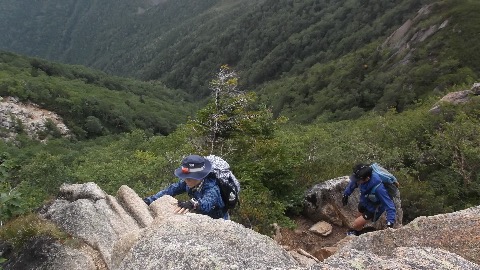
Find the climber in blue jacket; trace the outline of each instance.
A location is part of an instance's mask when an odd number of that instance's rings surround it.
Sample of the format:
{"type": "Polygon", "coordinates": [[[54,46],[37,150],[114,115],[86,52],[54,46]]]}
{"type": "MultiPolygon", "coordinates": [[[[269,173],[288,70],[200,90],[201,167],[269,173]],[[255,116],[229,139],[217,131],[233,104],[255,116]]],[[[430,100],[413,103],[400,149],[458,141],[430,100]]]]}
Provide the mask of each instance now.
{"type": "Polygon", "coordinates": [[[362,214],[357,217],[353,223],[353,230],[351,230],[346,234],[351,235],[359,235],[365,224],[370,220],[374,222],[386,211],[387,227],[393,228],[396,217],[396,211],[395,204],[385,188],[379,175],[367,164],[358,164],[353,168],[353,173],[350,177],[350,181],[343,194],[342,202],[345,207],[348,203],[348,198],[358,186],[360,193],[358,211],[362,214]]]}
{"type": "Polygon", "coordinates": [[[218,218],[229,219],[229,216],[225,208],[225,205],[222,199],[219,187],[214,176],[210,173],[212,169],[212,165],[210,161],[198,155],[191,155],[184,158],[180,167],[175,170],[175,175],[179,178],[178,182],[172,184],[166,188],[153,195],[143,199],[146,204],[149,205],[159,198],[165,195],[175,196],[186,192],[191,199],[187,201],[179,201],[175,213],[183,214],[189,212],[193,212],[206,215],[216,219],[218,218]]]}

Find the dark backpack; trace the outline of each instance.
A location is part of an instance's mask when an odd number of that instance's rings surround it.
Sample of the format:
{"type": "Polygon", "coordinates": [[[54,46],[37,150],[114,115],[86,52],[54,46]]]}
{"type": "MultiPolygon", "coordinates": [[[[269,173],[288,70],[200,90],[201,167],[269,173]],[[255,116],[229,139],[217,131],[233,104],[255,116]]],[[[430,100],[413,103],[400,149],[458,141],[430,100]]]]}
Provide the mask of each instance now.
{"type": "MultiPolygon", "coordinates": [[[[393,200],[393,198],[397,196],[398,192],[398,181],[394,175],[377,163],[373,163],[369,166],[373,169],[373,172],[377,173],[380,177],[385,188],[391,199],[393,200]]],[[[370,200],[372,201],[376,201],[376,199],[374,200],[376,190],[380,184],[379,184],[374,187],[371,190],[369,195],[367,195],[370,200]]]]}
{"type": "Polygon", "coordinates": [[[211,155],[204,157],[211,162],[212,166],[212,171],[210,172],[216,179],[218,186],[219,186],[222,199],[225,205],[225,210],[231,209],[235,208],[239,201],[240,184],[239,182],[230,170],[230,166],[226,161],[219,157],[214,155],[211,155]]]}

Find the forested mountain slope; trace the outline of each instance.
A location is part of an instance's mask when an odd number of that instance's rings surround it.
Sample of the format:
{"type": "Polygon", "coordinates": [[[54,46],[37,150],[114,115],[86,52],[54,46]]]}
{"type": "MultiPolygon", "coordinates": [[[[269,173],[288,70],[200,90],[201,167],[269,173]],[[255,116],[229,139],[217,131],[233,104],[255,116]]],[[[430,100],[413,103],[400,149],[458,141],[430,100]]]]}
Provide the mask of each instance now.
{"type": "Polygon", "coordinates": [[[419,101],[433,95],[443,95],[450,86],[471,84],[480,78],[480,58],[477,52],[480,48],[477,37],[480,32],[480,21],[474,14],[480,12],[480,2],[470,1],[443,1],[422,7],[416,14],[407,20],[387,37],[379,39],[360,49],[336,59],[323,63],[317,63],[298,75],[288,74],[277,80],[264,84],[260,91],[262,95],[273,107],[274,113],[287,115],[299,122],[307,123],[316,119],[331,121],[337,121],[343,119],[354,119],[371,110],[384,111],[392,107],[397,111],[403,111],[419,101]]]}
{"type": "MultiPolygon", "coordinates": [[[[52,111],[60,115],[77,139],[92,138],[104,135],[128,132],[138,128],[153,134],[167,135],[174,130],[177,124],[185,122],[187,118],[197,107],[190,102],[186,93],[169,89],[159,82],[147,82],[111,76],[99,71],[86,68],[82,66],[75,66],[56,63],[40,59],[21,56],[11,53],[0,51],[0,97],[14,97],[20,101],[37,103],[43,109],[52,111]]],[[[20,124],[15,128],[19,131],[25,129],[20,124]]]]}
{"type": "Polygon", "coordinates": [[[221,64],[228,64],[239,72],[241,87],[261,93],[262,100],[273,107],[275,115],[286,115],[296,122],[309,123],[317,119],[331,121],[356,118],[373,109],[385,110],[392,107],[400,111],[433,93],[441,94],[448,86],[474,82],[479,76],[480,70],[477,51],[480,44],[477,40],[480,24],[477,14],[480,10],[480,5],[477,1],[396,0],[392,1],[268,0],[260,1],[234,0],[122,1],[60,1],[56,0],[38,1],[31,0],[21,1],[6,0],[0,3],[0,30],[6,37],[0,40],[0,48],[62,61],[94,67],[113,74],[136,77],[146,80],[162,80],[168,87],[186,90],[197,98],[207,96],[209,80],[221,64]],[[385,42],[397,29],[404,30],[399,36],[402,44],[385,42]]]}
{"type": "Polygon", "coordinates": [[[167,81],[170,86],[193,89],[203,82],[210,71],[221,64],[229,64],[245,72],[245,80],[251,83],[260,83],[279,76],[284,72],[299,72],[318,62],[324,62],[359,48],[399,26],[421,7],[421,1],[408,0],[383,2],[373,1],[320,1],[316,0],[302,1],[253,1],[210,0],[200,2],[187,0],[167,1],[157,4],[147,1],[64,1],[52,0],[39,2],[31,0],[19,2],[2,0],[1,9],[3,17],[2,30],[8,36],[0,43],[3,48],[15,49],[20,52],[72,63],[88,65],[121,75],[135,75],[146,79],[161,78],[167,81]]]}

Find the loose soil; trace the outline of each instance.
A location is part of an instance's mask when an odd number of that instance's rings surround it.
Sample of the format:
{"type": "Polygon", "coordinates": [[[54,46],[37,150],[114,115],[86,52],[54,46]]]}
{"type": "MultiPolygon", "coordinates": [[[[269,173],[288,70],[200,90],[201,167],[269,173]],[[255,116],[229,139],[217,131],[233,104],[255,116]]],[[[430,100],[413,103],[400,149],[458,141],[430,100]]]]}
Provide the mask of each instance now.
{"type": "Polygon", "coordinates": [[[321,261],[325,258],[318,254],[325,254],[319,251],[323,248],[335,246],[339,241],[346,237],[347,228],[335,225],[332,224],[332,233],[327,236],[322,236],[308,230],[316,223],[304,217],[296,217],[294,220],[297,225],[296,229],[280,228],[280,235],[277,235],[277,242],[289,250],[296,250],[301,249],[307,252],[321,261]]]}

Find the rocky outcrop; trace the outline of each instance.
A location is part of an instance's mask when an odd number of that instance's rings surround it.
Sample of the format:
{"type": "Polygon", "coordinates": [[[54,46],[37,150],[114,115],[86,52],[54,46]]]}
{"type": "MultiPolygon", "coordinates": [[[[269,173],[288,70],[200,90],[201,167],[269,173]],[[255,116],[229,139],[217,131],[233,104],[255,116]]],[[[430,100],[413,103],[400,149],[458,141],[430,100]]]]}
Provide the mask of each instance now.
{"type": "Polygon", "coordinates": [[[399,62],[404,63],[408,62],[412,54],[410,50],[414,50],[415,45],[424,41],[442,29],[448,26],[449,20],[445,20],[440,23],[432,24],[426,21],[432,18],[428,16],[430,13],[434,4],[430,4],[421,8],[413,19],[408,20],[388,37],[381,46],[383,49],[388,48],[394,51],[393,57],[398,55],[402,55],[405,57],[399,62]]]}
{"type": "Polygon", "coordinates": [[[69,136],[70,132],[69,130],[63,122],[61,117],[54,113],[40,108],[38,105],[31,103],[21,103],[16,98],[10,97],[6,97],[4,98],[0,97],[0,137],[5,140],[13,140],[20,130],[26,133],[30,138],[38,139],[38,132],[46,130],[46,125],[47,121],[51,121],[62,136],[69,136]]]}
{"type": "Polygon", "coordinates": [[[120,188],[116,198],[107,194],[94,183],[62,185],[59,194],[59,198],[41,212],[42,216],[58,225],[61,229],[70,234],[81,239],[100,253],[106,265],[111,269],[116,269],[112,259],[114,247],[116,243],[127,235],[137,232],[151,224],[153,219],[146,205],[133,190],[125,186],[120,188]]]}
{"type": "MultiPolygon", "coordinates": [[[[314,221],[325,221],[337,225],[351,227],[353,222],[357,216],[359,199],[359,192],[357,188],[349,198],[348,206],[342,206],[342,200],[343,192],[350,181],[348,176],[344,176],[321,183],[316,185],[308,191],[305,196],[304,213],[309,218],[314,221]]],[[[394,199],[397,212],[396,222],[397,226],[402,223],[403,217],[403,211],[401,207],[400,193],[394,199]]],[[[384,213],[376,223],[367,224],[367,226],[375,227],[377,229],[384,229],[386,222],[385,215],[384,213]]]]}
{"type": "Polygon", "coordinates": [[[322,264],[313,265],[309,270],[335,270],[358,269],[380,269],[384,270],[411,269],[438,269],[448,270],[452,269],[473,270],[479,270],[480,265],[474,263],[464,259],[458,255],[444,250],[427,247],[408,248],[402,247],[398,247],[393,250],[393,254],[389,256],[379,255],[354,249],[347,252],[338,253],[328,259],[322,264]]]}
{"type": "Polygon", "coordinates": [[[458,91],[449,93],[440,99],[430,110],[430,112],[434,113],[438,113],[442,110],[441,109],[442,104],[451,104],[455,105],[460,104],[464,104],[471,100],[472,97],[480,95],[480,83],[474,83],[471,89],[467,90],[458,91]]]}
{"type": "Polygon", "coordinates": [[[412,44],[422,42],[439,30],[442,29],[448,25],[448,20],[443,21],[440,25],[431,25],[427,28],[418,28],[419,23],[426,19],[429,19],[429,14],[431,13],[432,5],[428,5],[423,7],[418,11],[416,16],[412,19],[408,19],[404,24],[391,34],[384,42],[382,46],[391,48],[396,49],[401,51],[410,48],[412,44]]]}
{"type": "MultiPolygon", "coordinates": [[[[291,269],[299,266],[298,262],[272,239],[248,229],[237,223],[220,219],[214,220],[207,216],[194,214],[178,215],[172,213],[176,200],[169,196],[165,196],[148,206],[143,201],[134,191],[126,186],[122,186],[115,197],[105,194],[95,183],[62,185],[58,199],[41,211],[42,217],[52,221],[69,234],[83,241],[100,255],[107,269],[291,269]]],[[[60,267],[50,269],[69,269],[60,267]]]]}
{"type": "MultiPolygon", "coordinates": [[[[333,269],[348,269],[349,266],[356,265],[372,266],[378,269],[480,269],[480,255],[478,251],[480,247],[480,206],[457,212],[427,217],[420,217],[408,224],[398,229],[389,229],[370,233],[355,237],[350,241],[345,241],[339,248],[338,252],[325,261],[328,265],[338,267],[333,269]]],[[[314,267],[311,269],[324,269],[314,267]]]]}
{"type": "MultiPolygon", "coordinates": [[[[193,214],[177,215],[172,212],[177,200],[169,196],[164,196],[147,207],[134,191],[126,186],[121,187],[115,197],[108,195],[93,183],[78,185],[62,185],[58,199],[43,208],[40,215],[44,218],[52,221],[78,241],[75,246],[48,239],[35,239],[20,253],[4,265],[4,269],[121,269],[294,269],[298,270],[335,269],[480,269],[479,243],[480,219],[480,206],[451,214],[417,218],[411,223],[398,229],[390,229],[364,234],[358,237],[346,237],[335,248],[324,251],[334,253],[322,262],[302,251],[288,252],[269,237],[257,233],[234,222],[220,219],[215,220],[203,215],[193,214]]],[[[347,180],[342,178],[331,180],[337,182],[347,180]]]]}
{"type": "Polygon", "coordinates": [[[288,269],[298,266],[296,261],[270,238],[253,232],[234,222],[219,219],[215,220],[203,215],[188,214],[186,215],[173,215],[169,218],[163,220],[146,230],[140,239],[129,251],[127,255],[116,269],[206,269],[288,269]],[[146,268],[145,262],[149,262],[146,268]]]}

